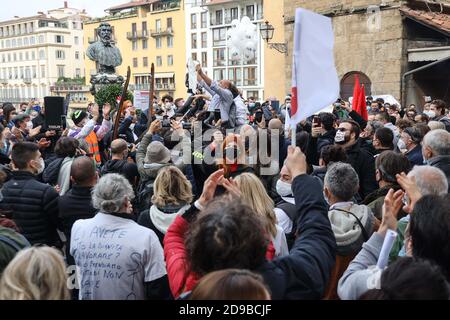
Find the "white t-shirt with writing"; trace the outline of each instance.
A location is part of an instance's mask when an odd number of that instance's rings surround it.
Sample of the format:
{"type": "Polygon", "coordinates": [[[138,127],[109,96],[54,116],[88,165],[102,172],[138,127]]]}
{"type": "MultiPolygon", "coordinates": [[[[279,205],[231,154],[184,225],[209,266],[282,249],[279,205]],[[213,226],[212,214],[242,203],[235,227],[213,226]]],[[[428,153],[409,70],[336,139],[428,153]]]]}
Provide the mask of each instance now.
{"type": "Polygon", "coordinates": [[[162,247],[157,237],[153,231],[139,225],[131,219],[104,213],[97,213],[94,218],[76,221],[72,228],[70,250],[79,271],[78,275],[80,288],[79,295],[80,300],[97,300],[101,299],[116,300],[140,300],[145,299],[144,283],[153,281],[166,275],[166,269],[162,247]]]}

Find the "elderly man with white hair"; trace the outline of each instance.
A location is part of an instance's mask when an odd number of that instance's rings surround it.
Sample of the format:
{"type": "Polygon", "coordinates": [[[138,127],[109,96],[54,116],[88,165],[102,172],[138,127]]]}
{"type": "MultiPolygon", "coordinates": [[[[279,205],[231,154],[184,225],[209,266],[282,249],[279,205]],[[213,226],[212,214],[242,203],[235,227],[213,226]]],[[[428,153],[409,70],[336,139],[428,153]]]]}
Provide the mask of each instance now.
{"type": "MultiPolygon", "coordinates": [[[[387,230],[397,228],[398,235],[394,247],[391,252],[391,257],[398,244],[399,239],[401,239],[400,245],[404,242],[408,244],[408,253],[404,247],[399,255],[413,255],[419,258],[424,258],[428,255],[420,255],[419,252],[414,252],[411,248],[421,240],[425,238],[425,234],[419,235],[417,225],[415,225],[416,232],[411,235],[415,240],[410,237],[408,229],[403,233],[402,231],[409,222],[409,215],[401,220],[397,223],[396,214],[399,205],[404,194],[399,189],[395,194],[392,189],[386,197],[389,199],[384,203],[383,214],[383,218],[380,227],[364,245],[362,249],[351,263],[339,281],[338,288],[338,294],[341,299],[356,299],[368,290],[373,289],[380,279],[381,273],[374,268],[380,255],[385,235],[387,230]]],[[[415,205],[425,196],[429,195],[440,196],[447,194],[448,185],[446,177],[441,170],[430,166],[416,166],[406,175],[397,175],[397,180],[408,197],[405,199],[407,203],[404,210],[410,213],[414,210],[415,205]]],[[[438,224],[442,222],[438,220],[430,212],[430,223],[434,223],[438,224]]],[[[427,211],[423,212],[426,216],[427,211]]],[[[445,229],[445,222],[443,228],[445,229]]]]}
{"type": "MultiPolygon", "coordinates": [[[[448,185],[447,178],[443,172],[437,168],[430,166],[416,166],[408,173],[407,177],[415,179],[415,183],[421,196],[432,195],[445,195],[448,191],[448,185]]],[[[399,220],[397,228],[398,237],[397,238],[390,255],[391,259],[394,259],[398,256],[405,256],[406,254],[404,243],[404,240],[409,237],[409,231],[410,211],[408,215],[399,220]]],[[[410,199],[404,199],[408,201],[410,199]]]]}
{"type": "MultiPolygon", "coordinates": [[[[427,133],[424,138],[422,144],[422,152],[424,159],[428,165],[439,169],[443,171],[447,178],[448,183],[450,187],[450,133],[445,130],[441,129],[436,129],[438,130],[433,130],[427,133]]],[[[447,190],[450,192],[450,189],[447,190]]]]}
{"type": "Polygon", "coordinates": [[[157,237],[153,231],[137,224],[133,218],[131,201],[134,197],[133,189],[126,178],[118,174],[107,174],[100,179],[92,192],[93,206],[99,211],[94,218],[76,221],[72,228],[70,251],[79,270],[79,281],[80,285],[79,298],[85,300],[128,300],[161,299],[170,298],[165,262],[161,245],[157,237]]]}

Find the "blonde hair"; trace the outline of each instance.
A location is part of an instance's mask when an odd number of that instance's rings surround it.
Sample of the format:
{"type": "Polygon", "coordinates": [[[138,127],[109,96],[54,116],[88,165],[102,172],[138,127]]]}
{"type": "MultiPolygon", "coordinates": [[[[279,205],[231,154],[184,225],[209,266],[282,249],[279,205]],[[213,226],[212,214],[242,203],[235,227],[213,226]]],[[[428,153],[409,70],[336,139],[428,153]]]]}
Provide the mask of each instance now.
{"type": "Polygon", "coordinates": [[[276,216],[274,212],[274,203],[267,193],[262,183],[258,177],[251,173],[242,173],[235,178],[241,192],[241,198],[242,202],[252,208],[257,215],[263,218],[266,223],[266,230],[275,238],[277,233],[276,224],[276,216]]]}
{"type": "Polygon", "coordinates": [[[174,166],[166,166],[159,171],[154,183],[154,193],[151,200],[154,205],[163,207],[172,204],[179,205],[191,203],[193,198],[191,183],[187,179],[180,169],[174,166]]]}
{"type": "Polygon", "coordinates": [[[44,246],[45,247],[32,247],[19,251],[12,261],[8,265],[4,271],[0,281],[0,300],[70,300],[70,295],[67,286],[67,277],[64,260],[62,256],[56,249],[44,246]]]}

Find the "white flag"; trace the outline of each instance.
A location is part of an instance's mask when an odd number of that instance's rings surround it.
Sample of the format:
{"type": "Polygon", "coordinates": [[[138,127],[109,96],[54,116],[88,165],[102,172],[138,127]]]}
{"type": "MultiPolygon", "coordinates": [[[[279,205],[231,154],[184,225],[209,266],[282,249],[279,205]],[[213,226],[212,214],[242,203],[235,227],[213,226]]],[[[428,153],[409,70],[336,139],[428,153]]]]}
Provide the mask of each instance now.
{"type": "Polygon", "coordinates": [[[301,8],[296,9],[294,36],[294,44],[292,78],[291,125],[293,126],[324,108],[335,102],[339,95],[339,81],[336,70],[335,65],[333,49],[334,43],[334,36],[332,26],[331,19],[308,10],[301,8]]]}
{"type": "Polygon", "coordinates": [[[188,77],[189,89],[192,90],[193,93],[196,94],[197,82],[197,78],[196,65],[199,63],[190,58],[189,58],[187,63],[188,71],[188,77]]]}

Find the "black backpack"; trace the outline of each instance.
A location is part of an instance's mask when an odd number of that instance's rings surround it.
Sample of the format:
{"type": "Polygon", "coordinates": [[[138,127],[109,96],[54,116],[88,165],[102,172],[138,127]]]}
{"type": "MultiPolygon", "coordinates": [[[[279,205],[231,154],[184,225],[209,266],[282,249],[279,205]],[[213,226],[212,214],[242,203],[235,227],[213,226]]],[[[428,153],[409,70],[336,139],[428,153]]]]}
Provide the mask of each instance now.
{"type": "Polygon", "coordinates": [[[154,178],[150,178],[140,183],[136,194],[137,194],[135,201],[136,203],[134,207],[138,208],[137,212],[141,212],[147,210],[151,207],[151,197],[153,196],[154,190],[154,184],[155,180],[154,178]]]}

